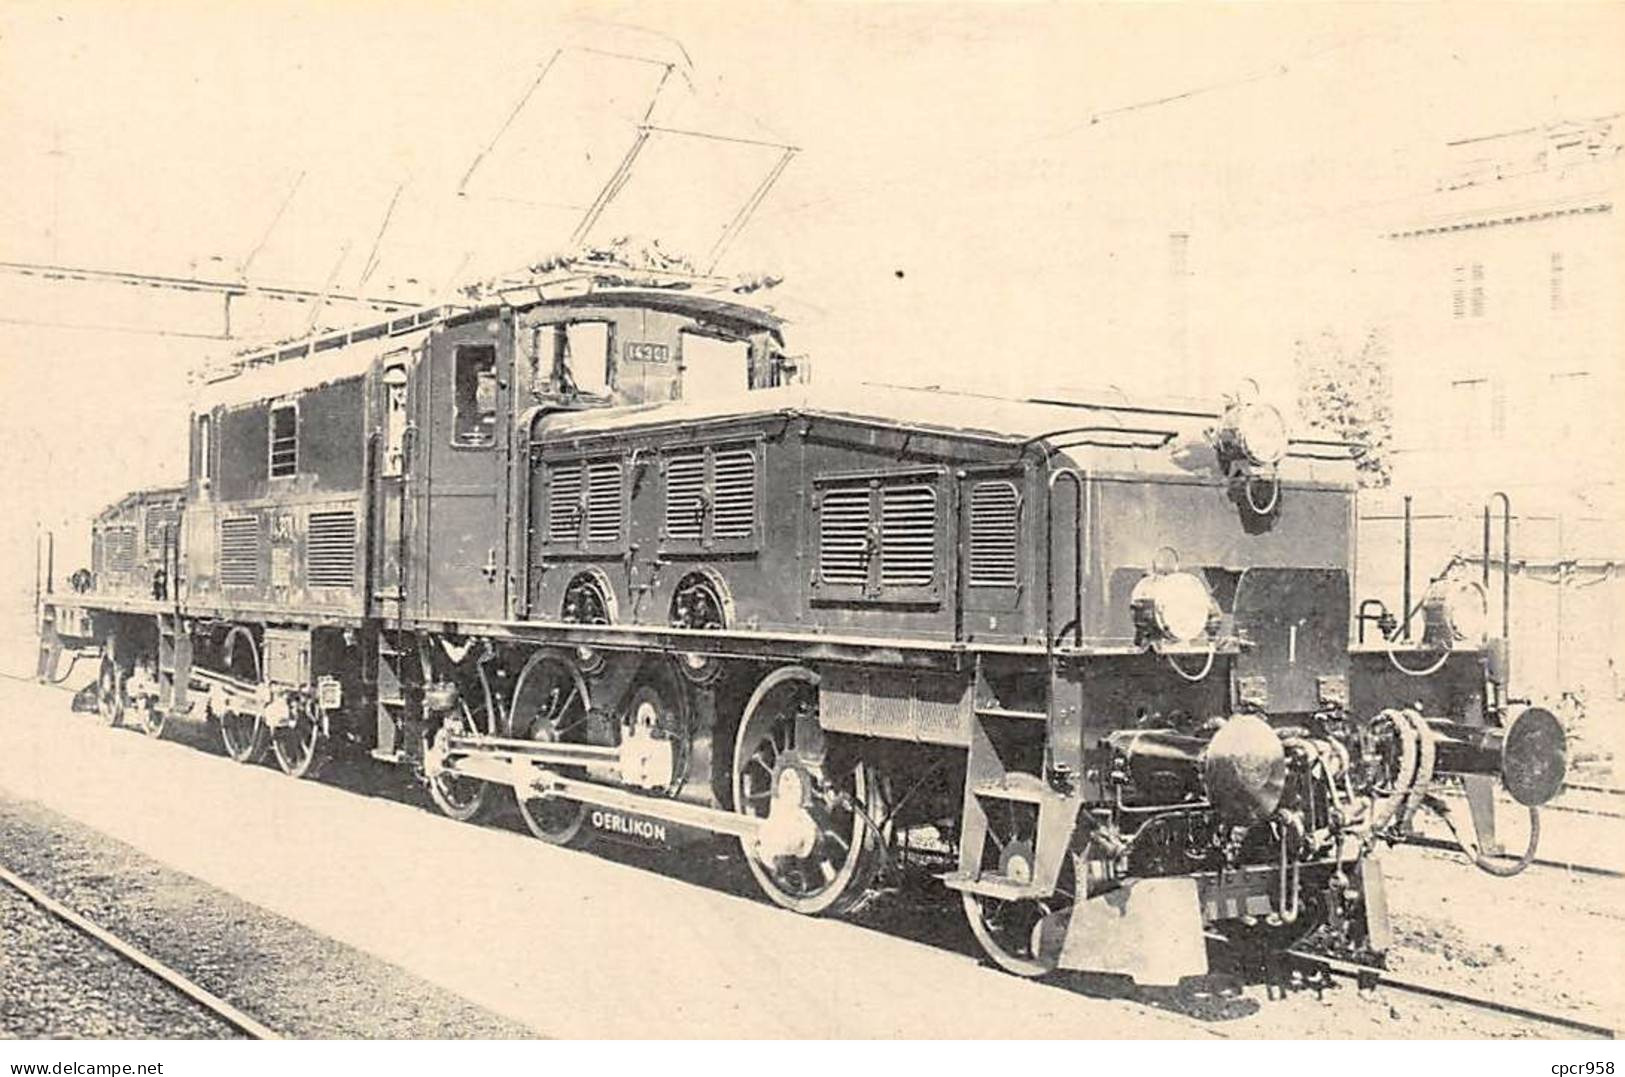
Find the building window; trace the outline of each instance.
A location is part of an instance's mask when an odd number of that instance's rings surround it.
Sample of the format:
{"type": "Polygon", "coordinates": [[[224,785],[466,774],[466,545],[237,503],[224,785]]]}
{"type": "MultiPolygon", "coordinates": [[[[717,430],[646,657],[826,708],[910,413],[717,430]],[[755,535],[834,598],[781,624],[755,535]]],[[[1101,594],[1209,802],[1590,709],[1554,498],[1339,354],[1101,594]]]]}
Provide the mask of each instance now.
{"type": "Polygon", "coordinates": [[[494,345],[467,345],[456,348],[454,364],[454,418],[453,443],[460,446],[480,447],[494,445],[497,409],[496,358],[494,345]]]}
{"type": "Polygon", "coordinates": [[[1452,269],[1451,292],[1451,313],[1453,319],[1460,320],[1469,317],[1475,319],[1484,318],[1486,309],[1485,268],[1481,262],[1455,264],[1452,269]]]}
{"type": "Polygon", "coordinates": [[[273,478],[295,475],[298,467],[298,412],[295,404],[284,404],[272,407],[270,414],[269,459],[269,475],[273,478]]]}
{"type": "Polygon", "coordinates": [[[1550,379],[1552,408],[1559,417],[1559,438],[1565,442],[1575,441],[1589,433],[1597,412],[1596,391],[1588,371],[1573,371],[1552,375],[1550,379]]]}
{"type": "Polygon", "coordinates": [[[1491,406],[1490,397],[1490,384],[1488,378],[1473,378],[1451,381],[1451,426],[1458,441],[1458,447],[1474,445],[1484,441],[1489,431],[1491,406]]]}

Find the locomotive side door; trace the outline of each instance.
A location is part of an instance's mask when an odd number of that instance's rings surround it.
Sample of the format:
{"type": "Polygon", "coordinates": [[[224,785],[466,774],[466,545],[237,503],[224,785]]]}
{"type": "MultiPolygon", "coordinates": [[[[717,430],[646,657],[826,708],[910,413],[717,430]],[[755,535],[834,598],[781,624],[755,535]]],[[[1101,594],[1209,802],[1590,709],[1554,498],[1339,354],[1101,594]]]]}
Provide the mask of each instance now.
{"type": "Polygon", "coordinates": [[[408,584],[403,574],[411,559],[406,539],[411,530],[409,515],[412,508],[408,485],[412,466],[412,442],[419,431],[415,409],[420,396],[421,363],[415,360],[413,351],[403,348],[383,355],[374,384],[373,427],[377,434],[371,461],[374,496],[372,519],[373,551],[372,597],[377,615],[386,619],[400,617],[408,584]]]}
{"type": "Polygon", "coordinates": [[[417,614],[447,620],[499,620],[504,618],[507,600],[508,561],[506,516],[508,448],[511,353],[509,326],[492,316],[441,329],[430,337],[421,450],[413,455],[425,463],[421,473],[414,473],[412,498],[419,509],[413,547],[422,570],[411,572],[410,606],[417,614]]]}

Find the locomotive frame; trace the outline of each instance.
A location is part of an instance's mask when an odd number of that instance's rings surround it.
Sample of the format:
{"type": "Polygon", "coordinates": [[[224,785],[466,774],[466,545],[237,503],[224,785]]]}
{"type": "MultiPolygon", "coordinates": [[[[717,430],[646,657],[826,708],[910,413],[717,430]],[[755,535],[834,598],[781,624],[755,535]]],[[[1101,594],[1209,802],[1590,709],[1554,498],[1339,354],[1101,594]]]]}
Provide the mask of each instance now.
{"type": "Polygon", "coordinates": [[[593,835],[679,845],[709,833],[737,837],[765,895],[802,914],[848,911],[903,862],[928,864],[955,893],[990,959],[1019,975],[1082,967],[1160,983],[1205,970],[1204,930],[1280,947],[1316,929],[1346,948],[1380,953],[1389,942],[1377,846],[1405,831],[1439,780],[1461,776],[1481,808],[1495,778],[1532,807],[1555,793],[1564,774],[1562,728],[1547,711],[1510,703],[1497,650],[1462,627],[1460,607],[1430,590],[1423,638],[1353,642],[1354,472],[1347,445],[1288,437],[1268,407],[1244,400],[1220,409],[1146,401],[1020,401],[873,387],[854,393],[809,386],[773,315],[724,295],[580,275],[536,282],[496,303],[431,310],[245,357],[204,380],[191,421],[188,485],[133,494],[97,518],[87,586],[43,603],[40,676],[51,676],[63,647],[99,644],[98,708],[109,723],[131,720],[156,736],[176,714],[215,722],[230,756],[310,777],[341,744],[415,770],[446,815],[472,820],[508,788],[528,829],[550,843],[579,845],[593,835]]]}

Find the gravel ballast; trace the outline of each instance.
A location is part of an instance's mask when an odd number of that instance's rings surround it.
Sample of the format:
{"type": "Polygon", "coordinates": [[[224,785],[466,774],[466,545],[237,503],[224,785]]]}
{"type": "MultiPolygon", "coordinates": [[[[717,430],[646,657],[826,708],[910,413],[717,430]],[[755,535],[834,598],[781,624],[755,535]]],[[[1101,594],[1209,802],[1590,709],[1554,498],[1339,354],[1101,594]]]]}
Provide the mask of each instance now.
{"type": "MultiPolygon", "coordinates": [[[[395,966],[344,945],[165,866],[120,843],[35,804],[0,796],[0,861],[44,892],[290,1038],[510,1038],[535,1036],[529,1029],[474,1005],[395,966]]],[[[0,1035],[24,1038],[192,1038],[237,1035],[226,1023],[33,904],[10,887],[0,886],[0,1035]]]]}

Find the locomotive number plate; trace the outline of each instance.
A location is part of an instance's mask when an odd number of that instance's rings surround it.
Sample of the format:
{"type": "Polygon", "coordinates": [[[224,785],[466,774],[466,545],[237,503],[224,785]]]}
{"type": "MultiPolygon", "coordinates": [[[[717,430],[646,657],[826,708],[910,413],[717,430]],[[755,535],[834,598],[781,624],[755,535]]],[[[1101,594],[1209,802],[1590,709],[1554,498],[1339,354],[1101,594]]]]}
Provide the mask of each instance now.
{"type": "Polygon", "coordinates": [[[628,361],[652,364],[664,364],[669,362],[669,346],[663,343],[647,342],[629,342],[625,346],[625,357],[628,361]]]}

